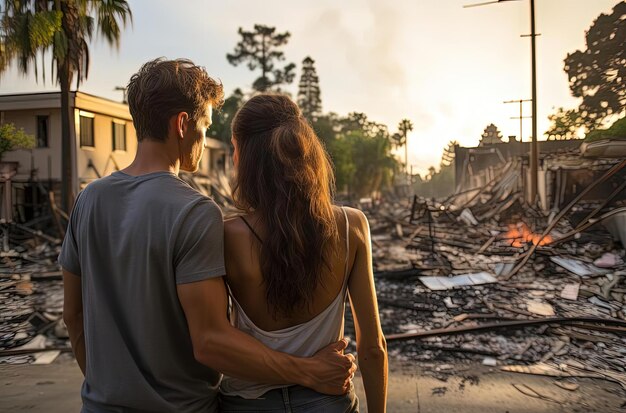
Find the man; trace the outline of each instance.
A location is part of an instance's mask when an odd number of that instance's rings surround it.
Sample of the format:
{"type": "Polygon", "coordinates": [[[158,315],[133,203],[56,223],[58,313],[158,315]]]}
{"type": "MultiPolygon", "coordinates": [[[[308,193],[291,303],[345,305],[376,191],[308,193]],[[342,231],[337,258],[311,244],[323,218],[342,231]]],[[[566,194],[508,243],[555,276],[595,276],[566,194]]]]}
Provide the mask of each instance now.
{"type": "Polygon", "coordinates": [[[209,77],[204,69],[187,60],[156,60],[147,63],[131,78],[128,89],[128,100],[139,143],[135,159],[129,167],[91,184],[80,193],[73,209],[59,260],[63,270],[65,298],[64,316],[76,358],[85,378],[81,392],[84,412],[216,412],[216,392],[222,374],[269,383],[295,383],[331,394],[341,394],[348,390],[350,376],[355,370],[353,355],[341,355],[346,343],[341,341],[322,350],[308,360],[270,350],[254,339],[231,327],[226,317],[227,297],[224,284],[223,227],[221,211],[213,201],[192,189],[177,176],[179,170],[196,172],[203,152],[205,133],[210,124],[212,107],[220,104],[223,97],[222,86],[209,77]]]}

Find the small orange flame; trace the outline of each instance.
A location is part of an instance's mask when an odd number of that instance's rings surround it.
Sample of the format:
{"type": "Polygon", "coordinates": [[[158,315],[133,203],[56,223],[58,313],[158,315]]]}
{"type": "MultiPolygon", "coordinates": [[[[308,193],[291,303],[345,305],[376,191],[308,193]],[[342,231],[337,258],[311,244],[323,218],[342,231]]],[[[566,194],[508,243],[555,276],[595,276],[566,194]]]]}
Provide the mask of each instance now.
{"type": "Polygon", "coordinates": [[[518,248],[522,247],[526,244],[532,242],[533,244],[542,246],[550,243],[554,240],[549,234],[542,238],[540,234],[533,233],[525,223],[521,222],[517,224],[508,224],[509,230],[502,238],[509,240],[511,246],[518,248]]]}

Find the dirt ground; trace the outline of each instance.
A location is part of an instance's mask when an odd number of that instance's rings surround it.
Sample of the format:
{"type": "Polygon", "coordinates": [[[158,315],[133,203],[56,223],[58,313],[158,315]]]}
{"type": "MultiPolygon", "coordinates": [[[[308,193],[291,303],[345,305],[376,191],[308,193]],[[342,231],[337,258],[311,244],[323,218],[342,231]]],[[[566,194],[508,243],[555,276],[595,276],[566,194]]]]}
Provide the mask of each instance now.
{"type": "MultiPolygon", "coordinates": [[[[413,412],[424,413],[447,412],[481,413],[564,412],[626,412],[626,403],[622,398],[624,394],[616,384],[599,380],[578,379],[579,389],[572,391],[556,386],[553,378],[502,372],[495,368],[490,368],[480,365],[455,365],[452,373],[445,381],[429,375],[427,369],[415,364],[392,362],[390,370],[388,412],[395,413],[413,412]],[[524,395],[519,389],[527,393],[538,392],[540,398],[524,395]]],[[[51,365],[0,365],[0,412],[29,412],[62,413],[79,411],[81,403],[79,394],[82,377],[76,364],[70,354],[64,354],[51,365]]],[[[356,384],[357,392],[362,402],[362,412],[367,412],[361,379],[357,375],[356,384]]]]}

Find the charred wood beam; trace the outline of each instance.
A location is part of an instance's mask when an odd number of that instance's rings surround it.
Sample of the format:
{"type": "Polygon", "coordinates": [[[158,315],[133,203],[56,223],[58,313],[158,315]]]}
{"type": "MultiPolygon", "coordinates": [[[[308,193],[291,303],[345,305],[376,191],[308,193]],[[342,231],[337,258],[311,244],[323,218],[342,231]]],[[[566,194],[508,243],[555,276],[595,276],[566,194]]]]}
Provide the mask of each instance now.
{"type": "Polygon", "coordinates": [[[606,219],[623,212],[626,212],[626,207],[622,207],[610,211],[604,214],[596,219],[592,219],[587,222],[585,220],[581,221],[582,223],[576,228],[557,239],[552,241],[548,246],[552,247],[559,243],[569,240],[577,234],[587,229],[596,224],[600,223],[606,219]]]}
{"type": "Polygon", "coordinates": [[[528,326],[551,324],[561,324],[565,325],[570,324],[590,323],[591,324],[607,324],[620,327],[612,332],[622,334],[626,334],[626,321],[614,319],[604,319],[596,317],[552,317],[543,319],[531,320],[523,320],[498,323],[489,323],[481,325],[471,326],[463,326],[451,328],[435,329],[427,331],[386,335],[385,337],[387,341],[406,339],[416,339],[434,336],[451,335],[503,329],[509,329],[522,328],[528,326]]]}
{"type": "Polygon", "coordinates": [[[53,351],[70,352],[72,351],[71,347],[52,347],[48,348],[30,349],[6,350],[0,350],[0,357],[23,355],[33,354],[36,353],[53,351]]]}
{"type": "Polygon", "coordinates": [[[399,301],[395,299],[378,298],[378,303],[386,306],[405,309],[411,310],[426,311],[432,312],[437,310],[438,308],[436,305],[423,303],[410,303],[399,301]]]}
{"type": "Polygon", "coordinates": [[[440,351],[459,353],[475,354],[479,355],[495,357],[499,357],[501,354],[496,352],[485,350],[474,349],[457,347],[455,346],[446,346],[442,345],[440,346],[420,343],[416,343],[416,347],[427,350],[440,351]]]}

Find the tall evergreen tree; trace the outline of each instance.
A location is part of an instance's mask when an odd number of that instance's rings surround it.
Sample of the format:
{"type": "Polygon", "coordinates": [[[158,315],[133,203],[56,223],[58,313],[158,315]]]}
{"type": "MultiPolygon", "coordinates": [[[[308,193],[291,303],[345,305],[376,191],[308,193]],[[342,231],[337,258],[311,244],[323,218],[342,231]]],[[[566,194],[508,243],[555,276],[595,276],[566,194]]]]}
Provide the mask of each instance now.
{"type": "Polygon", "coordinates": [[[290,32],[276,33],[276,28],[263,25],[256,24],[253,31],[246,31],[241,28],[237,31],[242,38],[237,44],[233,53],[226,56],[229,63],[236,66],[246,61],[249,69],[253,71],[257,69],[261,69],[261,76],[255,80],[252,86],[255,91],[263,92],[274,89],[280,91],[280,85],[291,83],[295,76],[294,70],[295,68],[295,63],[290,63],[281,68],[277,66],[277,62],[285,60],[284,53],[279,49],[287,43],[290,37],[290,32]]]}
{"type": "MultiPolygon", "coordinates": [[[[71,207],[73,199],[72,186],[72,176],[73,164],[71,148],[73,144],[70,135],[70,126],[74,120],[73,110],[69,104],[70,87],[75,78],[77,87],[87,78],[89,66],[89,49],[88,42],[92,37],[95,29],[112,47],[119,48],[121,31],[127,22],[132,22],[132,13],[126,0],[64,0],[48,1],[4,0],[3,17],[0,29],[0,72],[6,70],[12,61],[17,61],[20,72],[26,74],[33,67],[37,78],[39,74],[37,57],[45,58],[46,52],[50,52],[55,79],[61,89],[62,168],[62,206],[67,212],[71,207]]],[[[45,82],[45,72],[41,70],[41,76],[45,82]]],[[[45,63],[40,62],[42,69],[45,63]]]]}
{"type": "Polygon", "coordinates": [[[322,110],[320,92],[319,79],[314,65],[315,61],[310,57],[306,57],[302,63],[302,72],[300,80],[297,101],[305,117],[312,122],[321,114],[322,110]]]}

